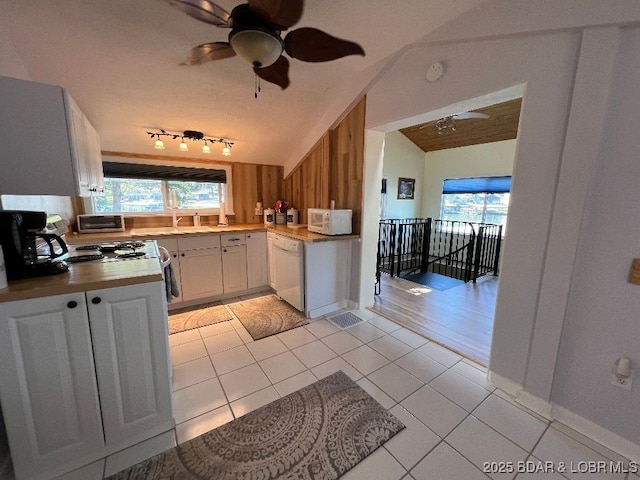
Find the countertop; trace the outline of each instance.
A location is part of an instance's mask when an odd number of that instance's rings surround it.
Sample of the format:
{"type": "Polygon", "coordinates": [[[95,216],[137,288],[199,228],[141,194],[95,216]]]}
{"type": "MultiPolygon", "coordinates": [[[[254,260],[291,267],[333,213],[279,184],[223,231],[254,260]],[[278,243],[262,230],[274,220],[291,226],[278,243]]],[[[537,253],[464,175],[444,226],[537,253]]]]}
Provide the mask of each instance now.
{"type": "Polygon", "coordinates": [[[137,284],[158,281],[162,280],[161,266],[157,258],[109,262],[89,262],[70,264],[68,272],[48,276],[10,281],[7,288],[0,290],[0,303],[4,302],[37,298],[55,295],[137,284]]]}
{"type": "Polygon", "coordinates": [[[156,239],[169,236],[182,236],[216,234],[221,234],[235,232],[247,232],[264,231],[271,232],[308,242],[323,242],[359,238],[359,235],[350,235],[328,236],[310,232],[303,226],[288,227],[283,225],[266,226],[262,224],[239,224],[224,227],[212,226],[203,226],[199,227],[185,226],[176,228],[164,227],[136,228],[122,232],[83,234],[69,234],[65,236],[67,243],[72,244],[116,241],[134,239],[156,239]]]}

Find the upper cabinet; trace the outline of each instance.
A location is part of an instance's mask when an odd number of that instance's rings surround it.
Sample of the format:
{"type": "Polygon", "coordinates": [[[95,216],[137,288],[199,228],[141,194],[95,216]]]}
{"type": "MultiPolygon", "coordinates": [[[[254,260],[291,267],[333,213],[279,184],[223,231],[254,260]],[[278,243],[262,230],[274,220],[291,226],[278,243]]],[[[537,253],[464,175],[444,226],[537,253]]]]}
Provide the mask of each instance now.
{"type": "Polygon", "coordinates": [[[6,77],[0,77],[0,140],[3,151],[0,166],[0,194],[83,196],[97,195],[104,193],[102,164],[99,139],[96,131],[74,101],[64,89],[60,87],[6,77]]]}

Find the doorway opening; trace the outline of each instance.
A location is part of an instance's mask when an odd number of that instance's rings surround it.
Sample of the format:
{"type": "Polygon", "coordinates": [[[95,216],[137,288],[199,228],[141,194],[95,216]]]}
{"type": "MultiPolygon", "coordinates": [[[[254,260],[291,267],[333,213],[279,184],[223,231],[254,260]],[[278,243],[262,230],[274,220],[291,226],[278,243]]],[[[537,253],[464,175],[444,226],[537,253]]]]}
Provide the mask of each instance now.
{"type": "Polygon", "coordinates": [[[507,219],[522,97],[511,92],[511,98],[501,98],[496,94],[456,105],[414,118],[406,127],[386,133],[382,175],[385,180],[380,225],[397,222],[406,227],[398,229],[392,236],[378,241],[378,259],[380,263],[380,248],[391,239],[397,244],[408,240],[397,237],[400,229],[405,237],[408,232],[422,232],[408,241],[413,251],[402,251],[404,263],[394,265],[395,272],[382,268],[372,310],[486,366],[489,360],[496,300],[499,286],[499,250],[508,239],[507,219]],[[451,230],[473,232],[495,226],[500,230],[492,230],[498,257],[492,257],[494,264],[483,276],[470,278],[463,270],[462,263],[473,263],[468,242],[476,233],[456,233],[451,230]],[[457,265],[442,253],[444,249],[459,256],[457,265]],[[439,240],[431,240],[425,235],[432,235],[432,230],[439,230],[439,240]],[[428,225],[429,229],[411,229],[405,225],[428,225]],[[468,256],[460,256],[465,247],[468,256]]]}

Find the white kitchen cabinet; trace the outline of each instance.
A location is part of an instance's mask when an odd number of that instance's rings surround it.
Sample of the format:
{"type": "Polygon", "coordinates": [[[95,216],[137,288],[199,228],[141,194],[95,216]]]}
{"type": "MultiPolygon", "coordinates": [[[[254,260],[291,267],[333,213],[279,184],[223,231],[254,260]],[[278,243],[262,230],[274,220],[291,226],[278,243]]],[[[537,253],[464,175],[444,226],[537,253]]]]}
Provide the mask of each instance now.
{"type": "Polygon", "coordinates": [[[0,126],[0,143],[3,149],[3,160],[0,164],[0,194],[17,194],[79,196],[89,196],[101,193],[103,189],[103,177],[99,139],[96,131],[66,91],[60,87],[6,77],[0,77],[0,126]]]}
{"type": "Polygon", "coordinates": [[[219,236],[204,235],[198,236],[179,238],[178,243],[181,278],[182,298],[186,301],[215,296],[223,293],[222,261],[219,236]]]}
{"type": "Polygon", "coordinates": [[[166,319],[166,303],[162,288],[155,283],[98,290],[87,292],[87,297],[92,340],[101,404],[105,442],[112,449],[119,450],[171,429],[173,425],[171,402],[171,388],[168,357],[168,323],[166,319]]]}
{"type": "Polygon", "coordinates": [[[162,282],[0,303],[0,396],[16,479],[49,479],[86,465],[173,427],[168,350],[167,321],[162,282]]]}
{"type": "Polygon", "coordinates": [[[351,257],[351,240],[332,240],[320,242],[305,242],[305,250],[304,254],[305,262],[305,313],[308,318],[316,318],[325,314],[348,306],[351,257]]]}
{"type": "Polygon", "coordinates": [[[247,290],[247,263],[246,240],[245,234],[231,233],[233,234],[224,234],[220,236],[222,251],[223,289],[224,293],[227,294],[247,290]]]}
{"type": "Polygon", "coordinates": [[[275,282],[275,260],[273,244],[273,239],[277,236],[273,233],[269,232],[267,235],[267,247],[268,269],[268,283],[271,288],[275,290],[276,285],[275,282]]]}
{"type": "Polygon", "coordinates": [[[267,237],[266,232],[252,232],[246,234],[247,270],[247,287],[250,289],[264,286],[269,283],[268,272],[267,237]]]}

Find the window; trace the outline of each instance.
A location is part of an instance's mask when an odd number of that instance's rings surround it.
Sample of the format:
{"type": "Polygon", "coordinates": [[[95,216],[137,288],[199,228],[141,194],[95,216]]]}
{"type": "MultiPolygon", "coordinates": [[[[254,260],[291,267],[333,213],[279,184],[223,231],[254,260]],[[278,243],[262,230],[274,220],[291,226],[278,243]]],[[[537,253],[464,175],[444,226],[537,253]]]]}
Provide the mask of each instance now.
{"type": "MultiPolygon", "coordinates": [[[[227,169],[210,169],[104,162],[105,182],[105,194],[94,199],[93,207],[96,213],[169,213],[175,203],[181,212],[218,213],[221,198],[226,198],[231,193],[226,191],[227,169]]],[[[226,201],[227,211],[232,212],[230,201],[226,201]]]]}
{"type": "Polygon", "coordinates": [[[501,225],[505,226],[506,222],[510,196],[511,176],[505,177],[481,177],[454,179],[445,179],[443,183],[443,189],[440,218],[445,220],[475,222],[501,225]]]}

